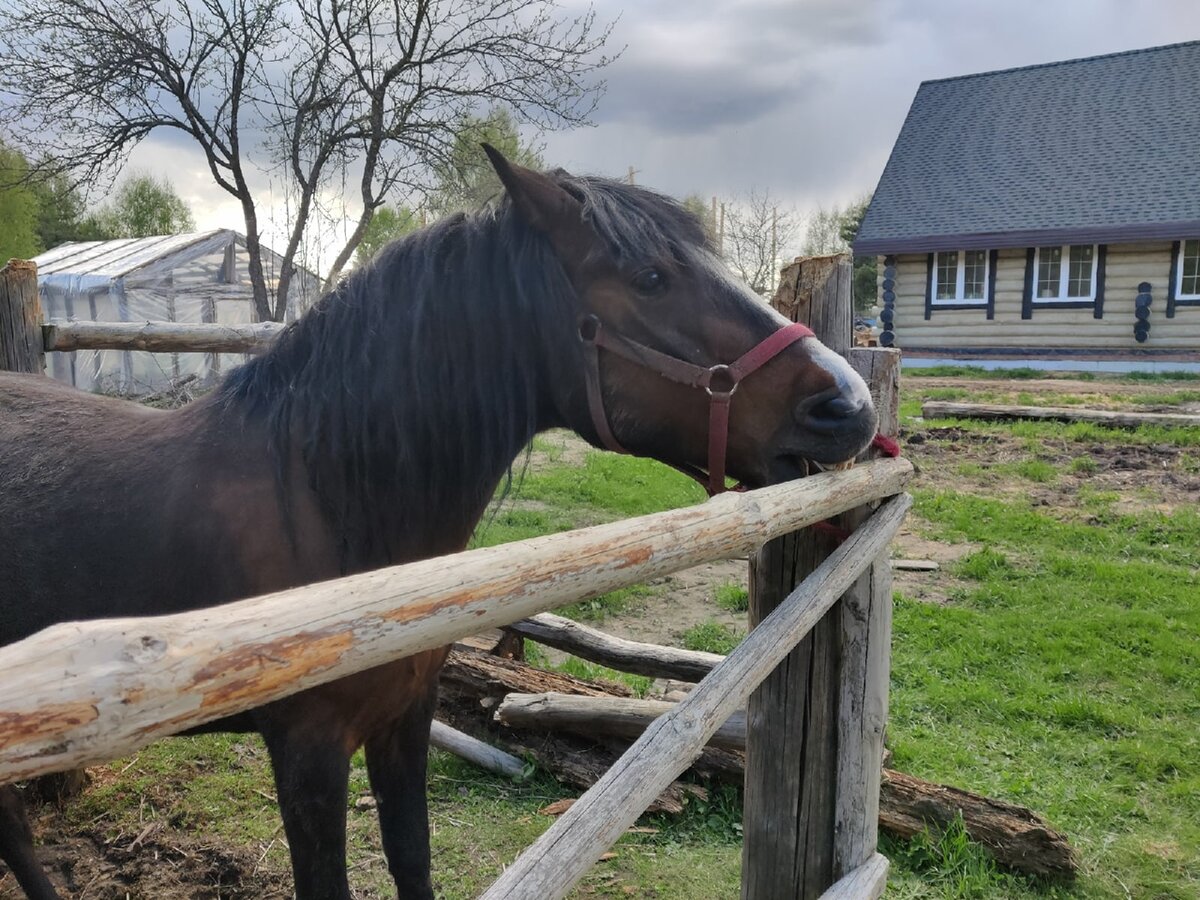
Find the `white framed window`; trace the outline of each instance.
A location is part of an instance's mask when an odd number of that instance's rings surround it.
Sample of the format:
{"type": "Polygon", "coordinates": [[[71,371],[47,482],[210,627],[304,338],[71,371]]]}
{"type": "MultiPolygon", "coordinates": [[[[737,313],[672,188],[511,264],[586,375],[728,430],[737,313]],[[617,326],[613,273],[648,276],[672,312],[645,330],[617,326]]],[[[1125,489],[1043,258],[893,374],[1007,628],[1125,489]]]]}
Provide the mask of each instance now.
{"type": "Polygon", "coordinates": [[[1069,302],[1090,303],[1096,299],[1096,277],[1098,254],[1096,245],[1043,246],[1036,249],[1035,260],[1033,302],[1069,302]]]}
{"type": "Polygon", "coordinates": [[[943,251],[935,253],[930,275],[931,280],[930,295],[933,304],[986,304],[989,260],[987,250],[967,250],[963,251],[943,251]]]}
{"type": "Polygon", "coordinates": [[[1178,270],[1176,288],[1176,295],[1177,299],[1200,300],[1200,239],[1181,241],[1178,262],[1178,270]]]}

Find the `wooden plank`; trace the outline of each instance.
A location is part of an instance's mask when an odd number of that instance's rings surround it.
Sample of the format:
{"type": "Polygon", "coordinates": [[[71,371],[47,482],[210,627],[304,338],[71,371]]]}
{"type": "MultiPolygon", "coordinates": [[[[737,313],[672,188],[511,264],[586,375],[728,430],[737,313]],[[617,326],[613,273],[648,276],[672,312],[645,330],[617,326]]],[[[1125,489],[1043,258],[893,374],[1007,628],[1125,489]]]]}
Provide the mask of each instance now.
{"type": "Polygon", "coordinates": [[[30,261],[11,259],[0,271],[0,370],[31,374],[42,374],[45,368],[42,338],[39,328],[42,316],[37,278],[37,266],[30,261]]]}
{"type": "Polygon", "coordinates": [[[743,494],[727,493],[698,506],[393,567],[220,606],[173,615],[60,624],[0,650],[0,780],[9,781],[122,756],[157,739],[419,651],[444,646],[465,635],[696,565],[711,558],[738,555],[779,534],[822,520],[871,498],[897,493],[911,477],[912,465],[900,459],[815,476],[743,494]]]}
{"type": "Polygon", "coordinates": [[[927,572],[939,570],[940,566],[936,561],[930,560],[902,559],[891,559],[889,563],[893,571],[906,571],[927,572]]]}
{"type": "MultiPolygon", "coordinates": [[[[880,555],[840,600],[840,616],[836,783],[833,840],[833,874],[839,879],[873,857],[877,848],[880,777],[888,706],[892,613],[892,585],[891,570],[886,552],[880,555]]],[[[897,440],[899,433],[899,390],[901,355],[896,349],[853,354],[850,361],[871,387],[879,418],[878,433],[897,440]]],[[[870,503],[836,519],[841,528],[854,530],[873,512],[870,503]]],[[[869,447],[863,458],[881,451],[869,447]]]]}
{"type": "Polygon", "coordinates": [[[544,644],[620,671],[649,676],[695,682],[704,677],[723,657],[717,654],[685,650],[618,638],[554,614],[540,614],[531,618],[512,623],[510,630],[544,644]]]}
{"type": "MultiPolygon", "coordinates": [[[[637,739],[655,718],[671,711],[676,704],[666,701],[611,697],[590,697],[553,693],[534,694],[508,694],[494,712],[496,721],[512,727],[555,731],[562,730],[584,735],[612,735],[637,739]]],[[[716,730],[707,742],[710,746],[739,750],[744,749],[746,728],[744,710],[736,710],[716,730]]]]}
{"type": "Polygon", "coordinates": [[[820,900],[876,900],[881,897],[886,886],[889,863],[882,855],[875,853],[863,863],[843,877],[821,895],[820,900]]]}
{"type": "Polygon", "coordinates": [[[285,326],[272,322],[228,325],[208,324],[187,324],[160,322],[131,323],[115,322],[64,322],[43,325],[42,329],[46,350],[66,352],[76,350],[142,350],[154,352],[246,352],[266,347],[285,326]]]}
{"type": "MultiPolygon", "coordinates": [[[[841,609],[821,621],[752,696],[748,706],[748,744],[746,758],[742,897],[746,900],[778,897],[815,898],[837,879],[836,824],[841,650],[843,642],[841,609]]],[[[825,531],[812,530],[782,537],[765,545],[750,563],[750,622],[755,626],[836,548],[838,538],[825,531]]],[[[824,268],[825,283],[810,290],[811,305],[786,304],[786,314],[809,317],[819,340],[846,353],[851,299],[848,282],[841,277],[841,268],[850,268],[846,260],[835,270],[824,268]]],[[[878,377],[871,386],[876,403],[894,404],[898,389],[898,352],[859,348],[847,354],[855,366],[870,377],[878,366],[878,377]]],[[[856,525],[868,512],[864,511],[840,524],[856,525]]],[[[874,829],[873,818],[860,827],[874,829]]]]}
{"type": "Polygon", "coordinates": [[[1196,415],[1161,413],[1145,413],[1060,407],[1033,407],[928,401],[922,405],[922,414],[926,419],[947,418],[959,418],[993,420],[1026,419],[1092,423],[1112,427],[1132,428],[1147,425],[1170,427],[1200,427],[1200,416],[1196,415]]]}
{"type": "Polygon", "coordinates": [[[786,657],[797,640],[819,622],[841,593],[855,580],[864,561],[878,557],[898,530],[912,501],[906,494],[888,500],[872,518],[831,555],[797,589],[675,708],[657,719],[602,778],[504,872],[483,895],[484,900],[555,900],[564,896],[595,861],[634,822],[652,798],[694,760],[714,732],[747,699],[751,691],[786,657]]]}
{"type": "Polygon", "coordinates": [[[883,829],[902,838],[910,838],[927,829],[937,832],[949,826],[960,817],[968,835],[1004,866],[1036,876],[1068,881],[1074,878],[1079,866],[1077,855],[1064,834],[1051,827],[1045,820],[1027,808],[946,785],[935,784],[897,771],[885,770],[880,795],[879,821],[883,829]]]}
{"type": "Polygon", "coordinates": [[[478,739],[457,730],[435,719],[431,722],[430,741],[431,745],[460,757],[485,770],[511,778],[521,778],[525,772],[525,764],[519,759],[478,739]]]}

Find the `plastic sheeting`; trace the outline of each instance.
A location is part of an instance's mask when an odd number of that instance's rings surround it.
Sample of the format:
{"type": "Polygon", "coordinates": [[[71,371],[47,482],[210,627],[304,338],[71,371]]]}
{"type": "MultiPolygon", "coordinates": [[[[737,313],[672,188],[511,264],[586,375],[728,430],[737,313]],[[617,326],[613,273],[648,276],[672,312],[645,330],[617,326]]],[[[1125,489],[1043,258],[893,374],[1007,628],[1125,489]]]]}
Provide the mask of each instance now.
{"type": "MultiPolygon", "coordinates": [[[[250,284],[245,276],[247,261],[243,239],[231,230],[188,235],[64,245],[38,257],[40,296],[46,320],[243,324],[256,321],[250,284]]],[[[206,383],[248,358],[246,354],[154,353],[138,351],[88,351],[47,354],[47,365],[50,375],[85,390],[137,395],[160,391],[191,375],[206,383]]],[[[315,276],[302,270],[293,283],[289,319],[315,300],[319,285],[315,276]]],[[[278,257],[267,252],[264,262],[269,274],[278,257]]]]}

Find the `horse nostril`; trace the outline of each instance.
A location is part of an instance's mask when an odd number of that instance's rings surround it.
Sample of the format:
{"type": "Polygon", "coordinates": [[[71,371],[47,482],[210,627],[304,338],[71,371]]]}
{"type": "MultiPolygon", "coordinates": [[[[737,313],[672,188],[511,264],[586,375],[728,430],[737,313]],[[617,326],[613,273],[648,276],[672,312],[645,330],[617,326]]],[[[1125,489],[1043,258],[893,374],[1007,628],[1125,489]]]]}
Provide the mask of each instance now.
{"type": "Polygon", "coordinates": [[[850,418],[860,412],[864,405],[862,401],[839,395],[814,407],[809,414],[812,418],[833,420],[850,418]]]}
{"type": "Polygon", "coordinates": [[[846,393],[839,389],[835,388],[810,397],[796,408],[797,421],[806,429],[812,432],[829,435],[839,434],[851,427],[857,427],[868,404],[867,400],[854,393],[846,393]]]}

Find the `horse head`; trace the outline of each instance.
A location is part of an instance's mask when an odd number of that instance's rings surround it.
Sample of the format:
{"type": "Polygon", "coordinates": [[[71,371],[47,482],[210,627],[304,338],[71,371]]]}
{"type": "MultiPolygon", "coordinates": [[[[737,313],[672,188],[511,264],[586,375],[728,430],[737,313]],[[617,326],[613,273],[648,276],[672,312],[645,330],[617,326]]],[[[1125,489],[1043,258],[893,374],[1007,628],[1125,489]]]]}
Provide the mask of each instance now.
{"type": "Polygon", "coordinates": [[[510,199],[515,215],[549,242],[574,292],[576,333],[558,338],[566,348],[558,356],[562,370],[554,373],[555,403],[565,421],[596,445],[657,458],[699,475],[707,470],[710,493],[723,489],[726,473],[754,487],[806,475],[810,463],[837,464],[854,458],[873,438],[878,421],[866,384],[844,359],[821,344],[806,327],[790,323],[738,280],[715,254],[698,221],[674,201],[645,189],[600,179],[575,178],[564,173],[544,174],[509,163],[494,149],[485,147],[510,199]]]}

